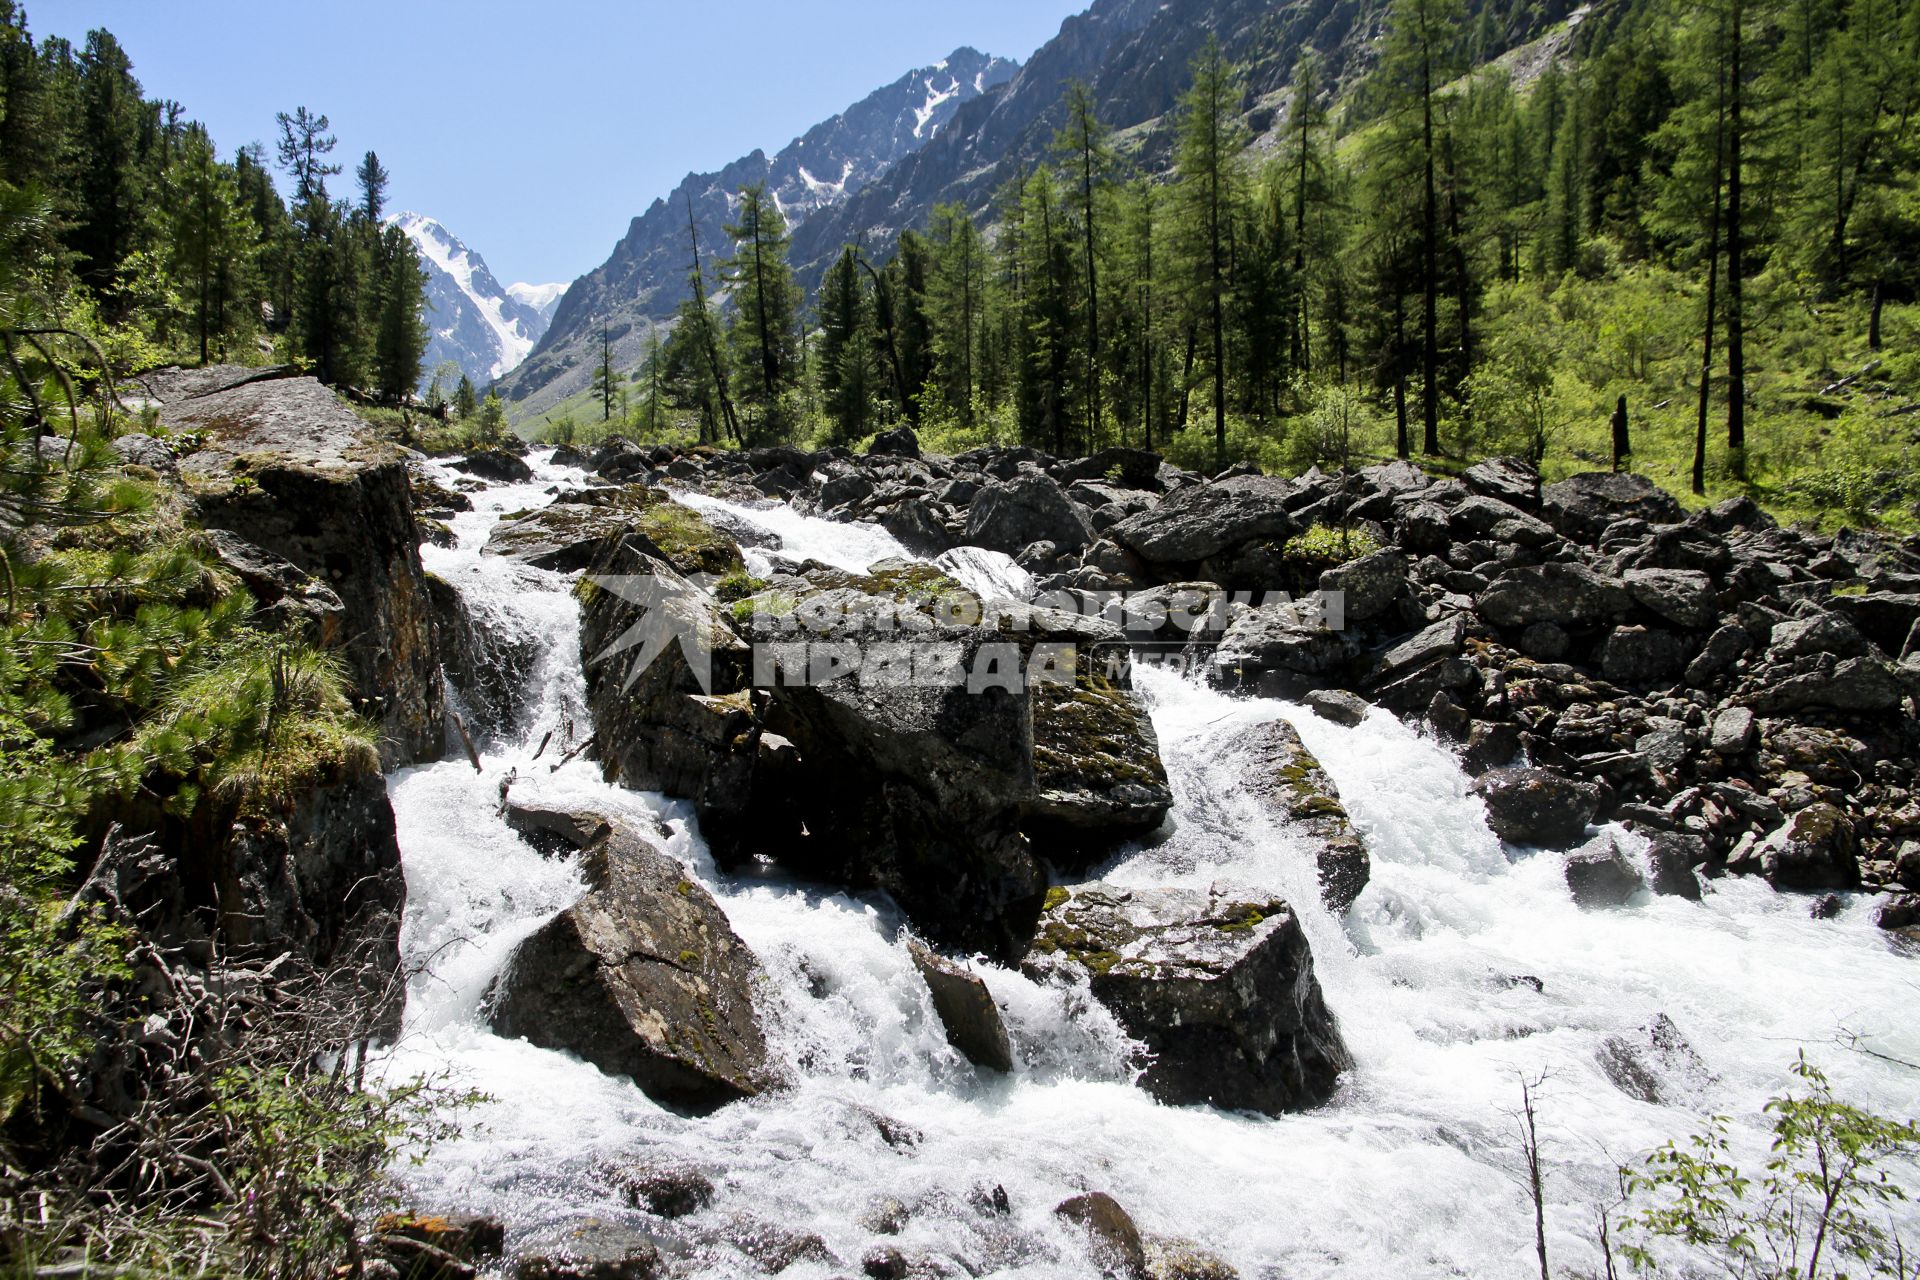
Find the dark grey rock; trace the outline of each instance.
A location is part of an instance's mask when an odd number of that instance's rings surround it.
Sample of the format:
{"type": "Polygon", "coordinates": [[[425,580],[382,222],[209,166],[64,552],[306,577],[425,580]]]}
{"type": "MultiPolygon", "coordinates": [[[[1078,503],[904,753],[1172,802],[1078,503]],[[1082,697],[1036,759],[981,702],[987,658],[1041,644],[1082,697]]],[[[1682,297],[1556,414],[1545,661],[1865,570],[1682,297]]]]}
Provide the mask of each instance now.
{"type": "Polygon", "coordinates": [[[1144,1280],[1148,1276],[1145,1251],[1141,1234],[1130,1216],[1111,1196],[1103,1192],[1092,1192],[1070,1198],[1055,1207],[1054,1214],[1087,1232],[1093,1259],[1105,1275],[1144,1280]]]}
{"type": "Polygon", "coordinates": [[[1546,621],[1562,626],[1606,620],[1625,614],[1633,601],[1625,585],[1579,564],[1556,563],[1509,569],[1496,578],[1476,600],[1476,608],[1485,619],[1501,627],[1523,627],[1546,621]]]}
{"type": "Polygon", "coordinates": [[[1332,689],[1310,691],[1302,702],[1321,717],[1333,723],[1348,727],[1356,726],[1363,721],[1369,709],[1369,705],[1365,700],[1343,690],[1332,689]]]}
{"type": "Polygon", "coordinates": [[[1642,476],[1629,473],[1595,472],[1580,474],[1542,489],[1541,514],[1565,536],[1590,545],[1597,543],[1608,526],[1621,519],[1638,519],[1650,524],[1677,524],[1686,517],[1678,501],[1642,476]]]}
{"type": "Polygon", "coordinates": [[[522,943],[493,992],[490,1023],[498,1034],[573,1053],[610,1073],[628,1076],[655,1101],[700,1114],[759,1093],[777,1081],[751,998],[759,965],[712,898],[672,859],[624,828],[613,827],[579,855],[590,892],[522,943]]]}
{"type": "Polygon", "coordinates": [[[1317,1105],[1328,1098],[1350,1059],[1316,981],[1305,936],[1287,903],[1240,901],[1222,890],[1137,889],[1093,883],[1053,892],[1023,968],[1038,978],[1056,969],[1085,975],[1094,996],[1154,1055],[1141,1080],[1162,1101],[1279,1113],[1317,1105]]]}
{"type": "Polygon", "coordinates": [[[1571,854],[1566,861],[1565,877],[1576,904],[1583,908],[1615,907],[1626,904],[1643,886],[1639,873],[1619,849],[1611,836],[1604,836],[1571,854]]]}
{"type": "Polygon", "coordinates": [[[1036,542],[1049,540],[1062,550],[1076,551],[1097,539],[1086,511],[1071,501],[1052,478],[1037,472],[985,486],[974,498],[963,542],[1014,555],[1036,542]]]}
{"type": "Polygon", "coordinates": [[[1499,838],[1512,844],[1565,849],[1581,840],[1601,801],[1597,787],[1544,768],[1493,769],[1475,780],[1470,790],[1487,804],[1489,826],[1499,838]]]}
{"type": "Polygon", "coordinates": [[[1285,480],[1260,476],[1244,476],[1180,489],[1155,508],[1125,520],[1108,531],[1113,538],[1153,564],[1182,564],[1198,562],[1249,542],[1283,540],[1296,527],[1286,505],[1293,488],[1285,480]]]}
{"type": "Polygon", "coordinates": [[[1013,1061],[1008,1034],[999,1010],[984,982],[964,967],[935,954],[917,942],[909,941],[908,946],[913,963],[927,984],[937,1014],[943,1024],[949,1043],[973,1064],[1003,1073],[1012,1071],[1013,1061]]]}
{"type": "Polygon", "coordinates": [[[1696,629],[1712,625],[1717,617],[1710,578],[1704,572],[1668,569],[1631,569],[1622,576],[1636,602],[1677,626],[1696,629]]]}

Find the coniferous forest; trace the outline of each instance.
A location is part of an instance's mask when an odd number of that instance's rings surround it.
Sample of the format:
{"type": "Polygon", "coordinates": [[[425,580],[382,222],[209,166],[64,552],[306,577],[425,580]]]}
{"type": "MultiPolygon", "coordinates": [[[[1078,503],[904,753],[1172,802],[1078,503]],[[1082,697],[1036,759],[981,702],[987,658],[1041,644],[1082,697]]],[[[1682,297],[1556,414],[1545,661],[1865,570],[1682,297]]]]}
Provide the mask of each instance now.
{"type": "Polygon", "coordinates": [[[1050,154],[1002,186],[987,209],[942,206],[883,254],[848,244],[806,302],[787,262],[783,222],[762,188],[740,190],[726,244],[687,244],[691,295],[656,355],[625,371],[608,364],[598,396],[543,415],[550,431],[657,433],[663,421],[716,443],[851,443],[904,422],[944,445],[1016,441],[1067,455],[1128,443],[1214,470],[1243,458],[1282,471],[1348,456],[1456,459],[1518,453],[1563,471],[1613,463],[1616,412],[1624,404],[1623,452],[1666,485],[1698,494],[1748,492],[1791,513],[1907,523],[1919,483],[1905,458],[1918,387],[1909,351],[1920,248],[1920,14],[1893,1],[1601,5],[1573,27],[1558,58],[1481,60],[1493,7],[1472,18],[1462,3],[1401,0],[1386,11],[1377,61],[1362,75],[1331,83],[1313,49],[1302,50],[1285,105],[1258,149],[1249,149],[1248,95],[1216,44],[1196,59],[1166,139],[1112,134],[1084,84],[1068,91],[1050,154]]]}

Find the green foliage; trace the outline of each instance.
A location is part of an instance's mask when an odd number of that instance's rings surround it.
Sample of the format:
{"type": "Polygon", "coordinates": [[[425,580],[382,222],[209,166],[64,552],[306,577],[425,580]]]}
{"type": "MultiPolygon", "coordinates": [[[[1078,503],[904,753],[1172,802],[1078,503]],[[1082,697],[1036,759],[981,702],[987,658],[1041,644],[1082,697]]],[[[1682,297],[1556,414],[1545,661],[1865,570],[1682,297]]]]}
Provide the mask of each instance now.
{"type": "Polygon", "coordinates": [[[1320,569],[1331,568],[1382,550],[1383,544],[1370,528],[1363,526],[1349,528],[1324,524],[1316,524],[1290,538],[1283,548],[1283,556],[1288,560],[1309,568],[1320,569]]]}
{"type": "Polygon", "coordinates": [[[1920,1149],[1920,1125],[1884,1118],[1836,1098],[1827,1077],[1801,1054],[1792,1069],[1805,1091],[1774,1098],[1765,1107],[1773,1122],[1772,1151],[1759,1172],[1740,1169],[1728,1139],[1726,1118],[1717,1117],[1684,1143],[1667,1143],[1621,1173],[1629,1207],[1619,1222],[1622,1256],[1638,1271],[1652,1273],[1674,1258],[1672,1246],[1681,1245],[1718,1266],[1726,1275],[1764,1280],[1814,1280],[1829,1277],[1906,1274],[1914,1259],[1886,1225],[1886,1210],[1910,1198],[1895,1172],[1912,1175],[1911,1159],[1920,1149]]]}

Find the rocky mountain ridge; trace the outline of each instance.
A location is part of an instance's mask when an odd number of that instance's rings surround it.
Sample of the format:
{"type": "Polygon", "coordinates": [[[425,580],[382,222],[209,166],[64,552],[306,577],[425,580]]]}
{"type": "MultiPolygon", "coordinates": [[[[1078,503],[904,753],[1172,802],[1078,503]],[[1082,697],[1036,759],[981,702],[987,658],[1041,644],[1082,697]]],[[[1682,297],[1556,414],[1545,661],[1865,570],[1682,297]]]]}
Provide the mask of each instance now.
{"type": "Polygon", "coordinates": [[[1016,72],[1018,64],[964,47],[935,64],[915,70],[804,133],[772,156],[758,150],[713,172],[690,175],[633,221],[606,262],[570,285],[549,330],[526,363],[501,380],[501,392],[522,416],[580,390],[589,380],[603,325],[614,342],[617,364],[632,368],[640,360],[649,326],[669,319],[686,295],[690,255],[687,221],[690,200],[704,255],[716,262],[726,253],[725,227],[740,187],[763,182],[790,224],[800,226],[857,194],[908,155],[934,141],[967,104],[993,92],[1016,72]]]}

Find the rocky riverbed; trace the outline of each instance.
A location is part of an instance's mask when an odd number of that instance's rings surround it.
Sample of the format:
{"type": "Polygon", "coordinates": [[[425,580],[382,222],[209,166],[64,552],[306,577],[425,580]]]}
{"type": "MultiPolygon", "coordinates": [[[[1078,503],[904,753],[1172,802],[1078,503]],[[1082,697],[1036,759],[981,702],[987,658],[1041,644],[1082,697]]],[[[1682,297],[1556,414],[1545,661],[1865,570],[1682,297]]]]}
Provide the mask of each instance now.
{"type": "MultiPolygon", "coordinates": [[[[1497,459],[1445,478],[1396,462],[1345,475],[1196,477],[1136,449],[1065,461],[1010,447],[923,458],[908,431],[881,436],[873,453],[685,450],[612,441],[591,452],[425,459],[382,441],[303,380],[210,375],[156,382],[163,419],[198,446],[174,464],[223,555],[267,609],[341,652],[385,738],[392,811],[357,782],[308,800],[271,849],[232,855],[288,870],[237,878],[324,961],[351,897],[355,944],[399,951],[413,976],[392,1070],[450,1070],[489,1092],[479,1127],[406,1177],[426,1209],[492,1213],[505,1226],[427,1240],[429,1249],[501,1251],[525,1274],[1280,1274],[1367,1267],[1499,1275],[1525,1227],[1501,1170],[1503,1090],[1523,1064],[1566,1073],[1570,1131],[1646,1146],[1685,1130],[1700,1107],[1751,1108],[1780,1078],[1767,1046],[1865,1036],[1893,1059],[1916,1051],[1888,1021],[1910,979],[1920,880],[1920,808],[1913,799],[1920,553],[1898,540],[1784,530],[1744,500],[1693,513],[1636,476],[1595,474],[1544,485],[1524,462],[1497,459]],[[882,671],[903,629],[964,675],[956,682],[768,678],[768,651],[882,671]],[[623,644],[662,620],[700,646],[623,644]],[[1001,647],[1022,680],[968,685],[1001,647]],[[642,599],[599,584],[646,579],[642,599]]],[[[1550,1216],[1560,1247],[1579,1255],[1608,1162],[1565,1155],[1550,1216]]],[[[1912,1090],[1898,1068],[1874,1059],[1846,1074],[1868,1100],[1912,1090]]],[[[394,1258],[419,1257],[420,1230],[389,1223],[394,1258]]]]}

